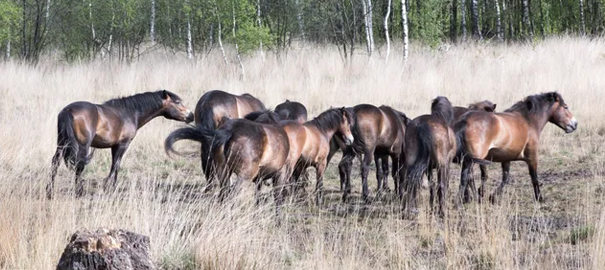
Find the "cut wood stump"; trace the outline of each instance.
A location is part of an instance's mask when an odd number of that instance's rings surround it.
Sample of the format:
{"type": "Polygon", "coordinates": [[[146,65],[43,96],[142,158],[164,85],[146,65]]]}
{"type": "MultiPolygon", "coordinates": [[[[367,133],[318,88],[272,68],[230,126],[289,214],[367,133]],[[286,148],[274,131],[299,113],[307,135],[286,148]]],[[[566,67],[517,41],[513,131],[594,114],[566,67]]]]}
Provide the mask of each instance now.
{"type": "Polygon", "coordinates": [[[150,242],[149,237],[128,231],[122,230],[116,230],[100,229],[94,232],[84,231],[75,233],[71,236],[70,241],[63,253],[55,270],[155,270],[156,268],[150,257],[150,242]]]}

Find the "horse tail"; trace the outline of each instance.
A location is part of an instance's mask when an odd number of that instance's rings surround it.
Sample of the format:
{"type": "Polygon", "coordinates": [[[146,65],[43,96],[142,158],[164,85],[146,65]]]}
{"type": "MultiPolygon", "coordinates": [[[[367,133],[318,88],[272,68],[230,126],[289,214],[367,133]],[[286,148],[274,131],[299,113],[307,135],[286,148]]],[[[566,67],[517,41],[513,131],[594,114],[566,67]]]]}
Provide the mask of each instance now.
{"type": "Polygon", "coordinates": [[[176,130],[169,134],[165,141],[164,146],[165,150],[167,154],[174,153],[180,155],[185,155],[177,151],[173,147],[174,143],[181,140],[190,140],[198,142],[202,144],[202,149],[208,149],[212,147],[212,141],[211,137],[214,135],[215,131],[212,129],[206,129],[199,127],[185,127],[176,130]]]}
{"type": "Polygon", "coordinates": [[[418,150],[416,151],[418,154],[414,163],[410,165],[407,169],[407,177],[408,181],[416,181],[412,184],[418,185],[421,179],[424,172],[429,168],[430,164],[430,160],[431,154],[433,150],[432,139],[432,135],[429,129],[429,126],[425,124],[421,124],[416,127],[416,138],[418,150]]]}
{"type": "Polygon", "coordinates": [[[354,120],[354,125],[351,126],[351,132],[354,138],[353,144],[350,146],[354,152],[354,153],[358,155],[364,153],[366,144],[361,135],[360,129],[359,128],[357,116],[351,108],[350,112],[354,120]]]}
{"type": "Polygon", "coordinates": [[[65,162],[66,166],[71,167],[75,166],[77,164],[78,160],[77,154],[80,146],[76,138],[73,126],[74,118],[70,111],[66,110],[62,110],[58,116],[58,136],[57,143],[65,162]]]}

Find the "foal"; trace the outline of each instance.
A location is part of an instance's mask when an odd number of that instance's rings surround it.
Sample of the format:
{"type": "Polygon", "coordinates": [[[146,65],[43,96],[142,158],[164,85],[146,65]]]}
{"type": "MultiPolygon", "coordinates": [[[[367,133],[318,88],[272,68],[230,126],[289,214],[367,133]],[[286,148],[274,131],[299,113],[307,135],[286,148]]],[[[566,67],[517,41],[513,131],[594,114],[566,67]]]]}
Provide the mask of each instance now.
{"type": "Polygon", "coordinates": [[[48,198],[52,199],[54,182],[60,162],[62,157],[68,166],[75,166],[76,197],[83,196],[83,184],[81,180],[81,173],[92,158],[92,152],[90,148],[111,148],[112,154],[112,163],[110,172],[105,181],[104,188],[115,187],[122,157],[136,134],[137,130],[154,118],[160,116],[170,119],[190,123],[193,119],[193,115],[189,109],[182,104],[181,100],[177,95],[165,90],[143,93],[128,97],[113,99],[101,104],[95,104],[83,101],[71,103],[61,110],[58,116],[58,145],[52,160],[51,179],[46,188],[48,198]]]}

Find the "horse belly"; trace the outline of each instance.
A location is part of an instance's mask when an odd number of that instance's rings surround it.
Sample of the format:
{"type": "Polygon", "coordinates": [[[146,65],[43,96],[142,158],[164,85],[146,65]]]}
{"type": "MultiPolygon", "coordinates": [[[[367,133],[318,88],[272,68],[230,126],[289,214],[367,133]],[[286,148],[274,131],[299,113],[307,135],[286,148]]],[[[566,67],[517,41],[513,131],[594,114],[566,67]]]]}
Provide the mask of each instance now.
{"type": "Polygon", "coordinates": [[[517,151],[503,149],[494,148],[489,150],[488,154],[485,158],[485,160],[488,160],[494,162],[504,162],[522,159],[522,153],[521,153],[517,151]]]}

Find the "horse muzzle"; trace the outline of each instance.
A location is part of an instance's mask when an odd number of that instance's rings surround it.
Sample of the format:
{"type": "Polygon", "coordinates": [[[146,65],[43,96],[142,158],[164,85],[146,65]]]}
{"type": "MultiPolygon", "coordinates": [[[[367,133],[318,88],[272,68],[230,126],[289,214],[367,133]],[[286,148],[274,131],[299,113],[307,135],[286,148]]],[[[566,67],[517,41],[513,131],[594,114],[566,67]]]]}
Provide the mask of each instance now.
{"type": "Polygon", "coordinates": [[[190,123],[194,121],[194,114],[192,112],[188,112],[190,113],[186,116],[185,121],[186,123],[190,123]]]}
{"type": "Polygon", "coordinates": [[[343,139],[346,146],[348,146],[352,145],[354,141],[354,137],[352,136],[345,136],[343,139]]]}
{"type": "Polygon", "coordinates": [[[570,123],[565,128],[566,133],[570,133],[574,132],[577,128],[578,123],[575,117],[570,121],[570,123]]]}

